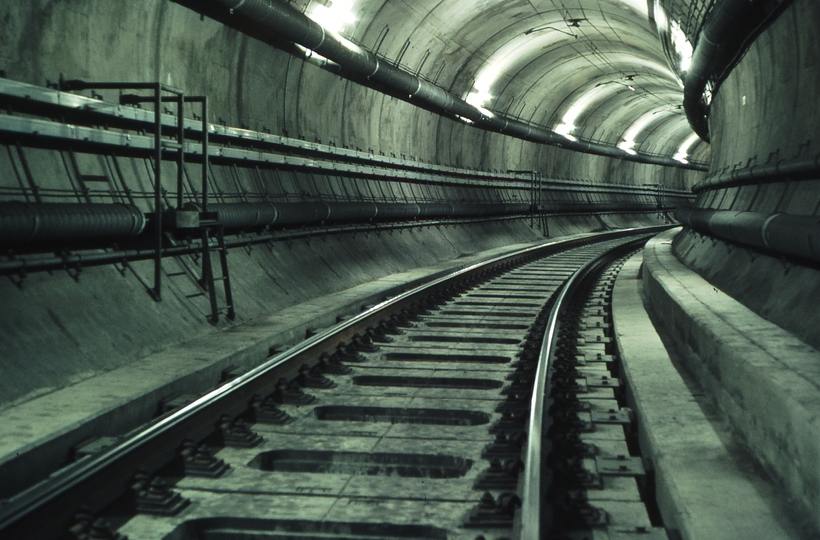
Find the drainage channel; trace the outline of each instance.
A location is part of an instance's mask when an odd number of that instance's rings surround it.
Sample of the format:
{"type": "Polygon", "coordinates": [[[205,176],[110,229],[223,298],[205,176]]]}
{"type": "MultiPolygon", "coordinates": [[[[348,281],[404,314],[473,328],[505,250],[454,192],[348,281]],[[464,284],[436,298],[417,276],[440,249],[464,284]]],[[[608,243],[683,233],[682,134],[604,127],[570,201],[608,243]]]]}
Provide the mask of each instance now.
{"type": "MultiPolygon", "coordinates": [[[[240,415],[223,415],[209,435],[183,439],[176,458],[161,457],[164,466],[137,473],[126,482],[126,495],[94,514],[79,507],[63,536],[70,539],[109,538],[114,540],[275,539],[386,539],[445,538],[466,540],[514,538],[525,532],[522,522],[526,478],[534,464],[527,462],[529,406],[538,354],[556,294],[566,280],[591,259],[635,240],[635,236],[592,243],[505,267],[439,291],[436,296],[400,310],[311,361],[305,361],[294,375],[281,377],[271,391],[247,390],[237,402],[251,403],[240,415]],[[488,294],[492,301],[475,301],[488,294]]],[[[666,538],[642,500],[651,498],[632,436],[630,412],[624,408],[608,323],[609,295],[616,268],[603,269],[604,284],[588,283],[589,298],[578,305],[560,331],[558,373],[546,440],[552,451],[542,458],[551,468],[543,512],[551,516],[549,538],[623,539],[639,533],[641,538],[666,538]]],[[[205,396],[180,409],[209,406],[205,396]]],[[[254,380],[251,373],[236,380],[238,389],[254,380]]]]}

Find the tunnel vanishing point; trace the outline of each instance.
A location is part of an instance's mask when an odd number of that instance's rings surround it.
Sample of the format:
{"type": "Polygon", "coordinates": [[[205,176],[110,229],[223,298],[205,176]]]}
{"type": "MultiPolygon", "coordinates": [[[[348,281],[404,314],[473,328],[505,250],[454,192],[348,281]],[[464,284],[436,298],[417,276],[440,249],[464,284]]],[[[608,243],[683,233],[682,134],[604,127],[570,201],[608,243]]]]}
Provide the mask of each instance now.
{"type": "MultiPolygon", "coordinates": [[[[322,483],[322,478],[383,474],[385,465],[360,468],[358,460],[404,453],[438,459],[424,475],[447,475],[443,457],[456,455],[468,478],[489,466],[481,448],[461,455],[446,441],[472,438],[468,431],[427,437],[425,430],[371,433],[372,411],[329,434],[293,427],[302,439],[279,439],[276,431],[262,433],[266,452],[247,460],[204,432],[173,443],[189,460],[202,440],[232,469],[222,488],[189,486],[167,472],[167,459],[122,465],[119,485],[64,501],[33,529],[15,529],[24,512],[39,512],[84,466],[217,389],[244,384],[261,366],[434,279],[547,243],[571,247],[645,228],[654,235],[638,253],[615,264],[607,297],[607,355],[618,358],[616,399],[631,422],[623,451],[642,463],[632,499],[584,494],[571,503],[598,511],[577,536],[539,533],[544,538],[774,539],[820,537],[820,36],[818,0],[118,0],[0,0],[0,538],[502,538],[529,537],[524,490],[533,464],[522,457],[514,497],[486,489],[509,516],[511,529],[465,529],[472,508],[496,508],[479,492],[441,491],[396,471],[367,488],[322,483]],[[192,503],[173,502],[174,526],[135,518],[125,493],[174,498],[145,478],[162,477],[192,503]],[[335,463],[333,472],[275,472],[275,488],[247,472],[307,458],[335,463]],[[446,505],[427,512],[411,506],[426,498],[446,505]],[[386,454],[367,440],[396,447],[386,454]]],[[[344,404],[391,407],[393,425],[408,393],[362,394],[362,373],[402,378],[397,386],[412,386],[427,375],[466,377],[471,369],[399,364],[384,353],[385,368],[358,367],[344,404]]],[[[421,318],[403,339],[440,345],[426,352],[446,356],[472,338],[488,355],[516,324],[487,324],[478,339],[421,318]]],[[[208,424],[224,434],[235,418],[251,418],[239,409],[208,424]]],[[[322,405],[309,414],[316,426],[336,409],[322,405]]],[[[590,458],[604,478],[601,443],[590,458]]],[[[260,395],[243,397],[259,409],[260,395]]]]}

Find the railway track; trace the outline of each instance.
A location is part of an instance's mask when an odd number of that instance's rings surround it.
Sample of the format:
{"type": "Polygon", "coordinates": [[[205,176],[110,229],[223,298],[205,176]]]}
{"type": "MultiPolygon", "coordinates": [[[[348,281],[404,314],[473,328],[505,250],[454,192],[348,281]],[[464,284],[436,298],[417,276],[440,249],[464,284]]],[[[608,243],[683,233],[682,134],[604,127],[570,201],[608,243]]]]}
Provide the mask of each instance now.
{"type": "Polygon", "coordinates": [[[615,232],[526,250],[460,271],[380,304],[279,354],[202,397],[185,396],[163,404],[165,413],[143,429],[85,451],[86,456],[0,506],[0,538],[255,539],[576,538],[602,539],[667,538],[652,517],[651,493],[632,433],[631,413],[625,409],[613,351],[608,304],[618,260],[641,245],[656,229],[615,232]]]}

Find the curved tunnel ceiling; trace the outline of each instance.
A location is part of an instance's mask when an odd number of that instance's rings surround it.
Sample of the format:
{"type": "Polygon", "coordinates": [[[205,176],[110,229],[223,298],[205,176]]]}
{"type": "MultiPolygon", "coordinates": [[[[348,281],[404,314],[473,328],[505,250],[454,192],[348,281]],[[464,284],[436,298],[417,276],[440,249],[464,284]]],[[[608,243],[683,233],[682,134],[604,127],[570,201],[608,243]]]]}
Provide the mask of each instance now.
{"type": "Polygon", "coordinates": [[[663,50],[647,0],[299,0],[293,4],[328,29],[403,65],[406,69],[444,87],[476,107],[538,124],[567,138],[597,141],[629,151],[666,155],[682,161],[692,155],[691,130],[684,129],[685,115],[679,106],[682,101],[682,85],[663,50]]]}

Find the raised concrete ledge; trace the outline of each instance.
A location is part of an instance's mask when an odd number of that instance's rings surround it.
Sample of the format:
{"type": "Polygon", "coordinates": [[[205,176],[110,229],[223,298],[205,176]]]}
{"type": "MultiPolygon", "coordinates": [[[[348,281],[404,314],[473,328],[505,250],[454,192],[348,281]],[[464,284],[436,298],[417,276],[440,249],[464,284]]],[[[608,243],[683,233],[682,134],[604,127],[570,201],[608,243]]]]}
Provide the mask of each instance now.
{"type": "MultiPolygon", "coordinates": [[[[186,394],[200,394],[220,384],[222,371],[228,367],[251,368],[268,359],[270,347],[297,343],[305,338],[305,329],[335,325],[337,317],[359,313],[362,305],[377,303],[387,297],[486,259],[542,243],[538,242],[497,248],[438,264],[393,274],[352,288],[317,298],[282,310],[268,317],[243,324],[154,354],[125,366],[0,411],[0,499],[7,498],[68,463],[72,448],[87,439],[104,436],[118,436],[151,420],[155,416],[161,399],[186,394]]],[[[585,233],[562,237],[558,240],[567,240],[589,235],[585,233]]]]}
{"type": "Polygon", "coordinates": [[[799,538],[777,512],[774,490],[758,477],[750,477],[738,464],[736,458],[724,445],[712,422],[706,416],[673,364],[645,309],[641,295],[640,269],[642,257],[640,253],[628,260],[619,273],[613,292],[613,319],[623,376],[627,383],[629,405],[637,413],[640,444],[649,469],[655,471],[655,485],[658,502],[666,527],[678,531],[685,540],[744,538],[799,538]]]}
{"type": "MultiPolygon", "coordinates": [[[[657,236],[646,245],[643,260],[643,289],[653,312],[679,356],[709,395],[715,400],[749,450],[784,487],[790,499],[809,513],[816,527],[820,523],[820,353],[781,328],[757,315],[737,301],[723,293],[681,263],[672,252],[671,241],[680,230],[672,230],[657,236]]],[[[764,538],[768,536],[756,534],[749,537],[764,538]]]]}

